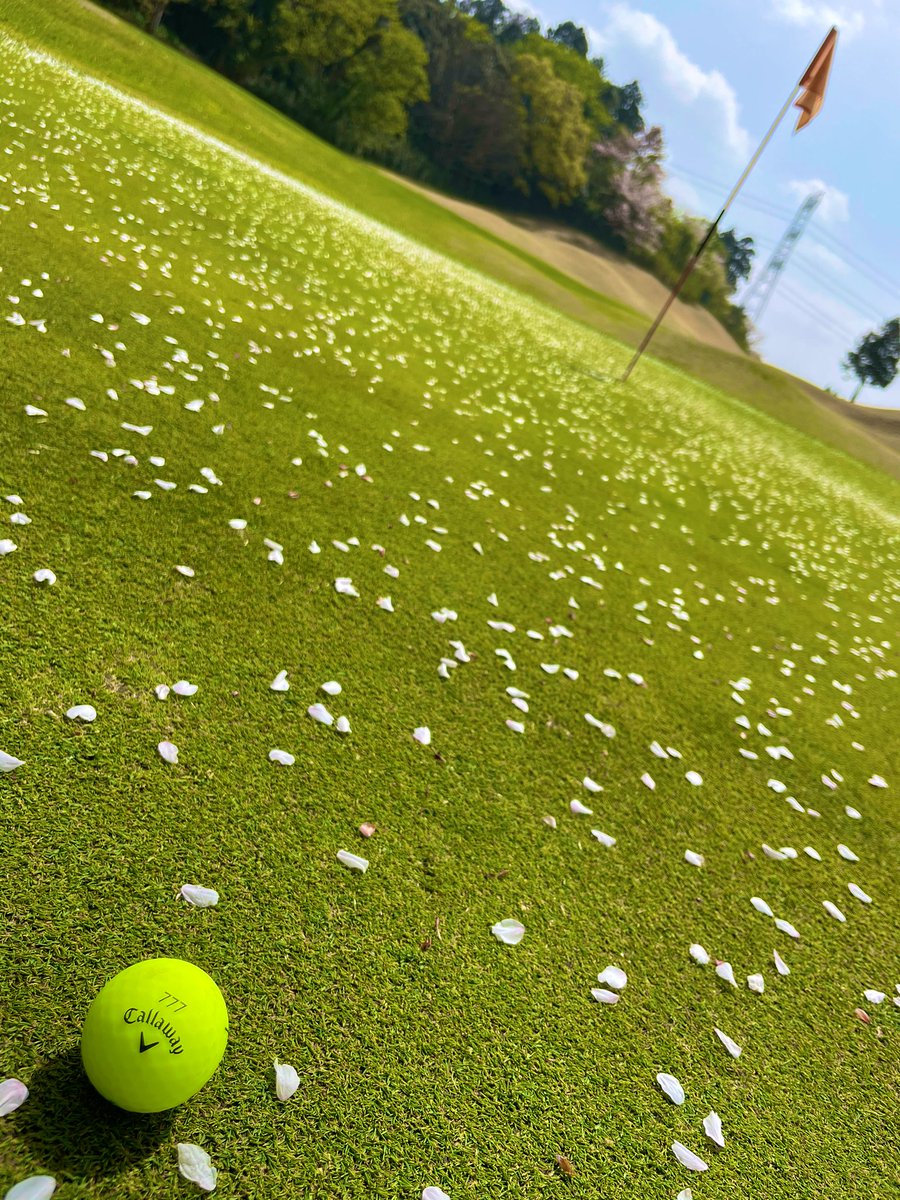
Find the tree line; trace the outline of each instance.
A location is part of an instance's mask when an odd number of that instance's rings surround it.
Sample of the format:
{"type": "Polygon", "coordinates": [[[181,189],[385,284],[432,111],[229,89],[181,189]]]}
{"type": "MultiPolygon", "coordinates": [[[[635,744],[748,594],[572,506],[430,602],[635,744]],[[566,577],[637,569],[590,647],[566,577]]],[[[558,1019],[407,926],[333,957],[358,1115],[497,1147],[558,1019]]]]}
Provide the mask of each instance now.
{"type": "MultiPolygon", "coordinates": [[[[613,84],[600,57],[590,57],[585,31],[569,20],[542,32],[539,21],[508,10],[501,0],[105,0],[107,5],[164,36],[340,148],[457,195],[500,208],[558,220],[590,234],[672,285],[697,244],[706,223],[679,211],[664,191],[663,131],[645,123],[639,82],[613,84]]],[[[754,251],[753,240],[730,230],[719,234],[687,282],[681,298],[705,306],[746,349],[749,329],[744,310],[731,299],[740,280],[749,276],[754,251]]]]}

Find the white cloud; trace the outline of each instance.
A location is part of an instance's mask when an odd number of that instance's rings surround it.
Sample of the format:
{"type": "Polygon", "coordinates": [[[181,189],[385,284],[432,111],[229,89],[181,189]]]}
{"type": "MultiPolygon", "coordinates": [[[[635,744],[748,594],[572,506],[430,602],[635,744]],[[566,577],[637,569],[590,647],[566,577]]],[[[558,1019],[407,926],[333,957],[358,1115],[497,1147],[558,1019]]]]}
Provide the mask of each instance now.
{"type": "Polygon", "coordinates": [[[734,90],[722,74],[716,70],[705,71],[680,50],[669,28],[652,15],[619,3],[611,8],[608,21],[601,30],[588,29],[591,41],[598,50],[607,53],[618,45],[624,45],[636,50],[647,59],[644,78],[656,75],[670,92],[683,103],[712,114],[718,136],[736,162],[747,158],[751,150],[750,136],[740,123],[738,102],[734,90]]]}
{"type": "Polygon", "coordinates": [[[811,27],[821,30],[823,38],[830,26],[835,25],[843,36],[850,37],[860,33],[865,23],[865,16],[859,9],[862,5],[857,5],[856,10],[851,12],[837,9],[827,4],[822,4],[815,0],[771,0],[771,9],[775,17],[799,27],[811,27]]]}
{"type": "Polygon", "coordinates": [[[814,191],[822,191],[824,195],[816,214],[827,225],[849,222],[849,197],[839,189],[818,179],[789,181],[786,188],[796,199],[801,200],[814,191]]]}
{"type": "Polygon", "coordinates": [[[817,265],[824,266],[828,271],[845,276],[849,273],[850,267],[840,256],[818,243],[809,243],[806,249],[806,254],[809,259],[815,260],[817,265]]]}

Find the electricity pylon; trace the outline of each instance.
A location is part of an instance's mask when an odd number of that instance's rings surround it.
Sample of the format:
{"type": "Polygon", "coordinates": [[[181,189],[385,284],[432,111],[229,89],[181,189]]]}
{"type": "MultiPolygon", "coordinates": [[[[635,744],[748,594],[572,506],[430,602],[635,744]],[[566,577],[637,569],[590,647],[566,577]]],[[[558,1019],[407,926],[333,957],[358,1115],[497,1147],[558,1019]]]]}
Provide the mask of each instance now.
{"type": "Polygon", "coordinates": [[[748,289],[742,301],[743,306],[748,316],[754,323],[758,324],[793,250],[825,194],[823,191],[816,191],[807,196],[796,213],[791,223],[774,250],[763,271],[748,289]]]}

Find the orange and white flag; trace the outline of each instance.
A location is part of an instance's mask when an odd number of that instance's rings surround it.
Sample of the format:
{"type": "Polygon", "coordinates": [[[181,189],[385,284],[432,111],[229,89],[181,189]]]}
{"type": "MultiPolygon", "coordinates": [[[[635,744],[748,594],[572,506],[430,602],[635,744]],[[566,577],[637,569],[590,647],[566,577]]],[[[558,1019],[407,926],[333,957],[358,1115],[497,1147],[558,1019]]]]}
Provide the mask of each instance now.
{"type": "Polygon", "coordinates": [[[837,40],[837,27],[832,27],[798,85],[804,90],[793,104],[801,110],[795,128],[795,133],[806,126],[821,109],[823,102],[837,40]]]}

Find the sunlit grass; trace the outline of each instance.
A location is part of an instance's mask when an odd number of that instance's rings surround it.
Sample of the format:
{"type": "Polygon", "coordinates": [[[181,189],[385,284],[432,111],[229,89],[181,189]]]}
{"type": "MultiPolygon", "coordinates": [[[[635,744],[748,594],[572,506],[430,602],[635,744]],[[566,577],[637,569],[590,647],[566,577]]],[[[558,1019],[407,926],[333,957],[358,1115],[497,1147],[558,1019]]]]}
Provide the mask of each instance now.
{"type": "Polygon", "coordinates": [[[628,389],[615,384],[624,347],[360,214],[351,189],[335,198],[240,156],[143,105],[3,42],[0,264],[0,495],[32,522],[2,530],[18,547],[0,559],[5,686],[0,747],[26,764],[1,778],[6,908],[0,1002],[4,1072],[25,1080],[33,1096],[3,1123],[2,1184],[44,1170],[66,1182],[59,1196],[168,1198],[176,1194],[175,1143],[199,1142],[219,1166],[222,1196],[416,1197],[430,1183],[452,1196],[673,1197],[693,1180],[669,1151],[679,1139],[711,1163],[696,1197],[892,1197],[896,1186],[884,1153],[893,1131],[898,1009],[866,1002],[863,991],[897,984],[896,672],[897,527],[894,484],[694,381],[651,362],[628,389]],[[215,975],[231,1008],[233,1038],[222,1069],[196,1099],[164,1119],[125,1120],[95,1101],[77,1067],[78,1028],[96,988],[124,965],[155,953],[188,957],[215,975]],[[592,1002],[597,973],[613,962],[630,980],[615,1007],[592,1002]],[[296,1065],[302,1088],[286,1106],[274,1099],[272,1060],[296,1065]],[[692,942],[734,965],[736,990],[687,954],[692,942]],[[218,889],[216,909],[191,910],[177,896],[184,882],[218,889]],[[316,701],[351,721],[345,738],[306,715],[316,701]],[[675,1109],[654,1082],[661,1070],[678,1076],[689,1099],[675,1109]],[[701,1122],[712,1108],[722,1117],[726,1150],[709,1150],[701,1122]],[[520,946],[502,946],[489,932],[504,917],[526,926],[520,946]],[[749,905],[755,894],[802,934],[796,943],[749,905]],[[186,677],[197,695],[158,700],[153,688],[186,677]],[[341,848],[368,858],[367,873],[348,872],[335,858],[341,848]],[[99,714],[87,727],[62,715],[85,702],[99,714]],[[771,860],[761,845],[796,848],[797,860],[771,860]],[[713,1029],[718,1026],[744,1049],[730,1059],[713,1029]],[[159,757],[161,740],[179,746],[177,766],[159,757]],[[292,768],[268,760],[273,747],[295,755],[292,768]],[[335,579],[351,578],[359,597],[337,593],[335,579]],[[847,891],[853,881],[875,899],[865,906],[847,891]],[[756,971],[766,978],[762,997],[744,983],[756,971]],[[269,689],[285,669],[290,691],[269,689]],[[792,974],[775,973],[776,947],[792,974]]]}

